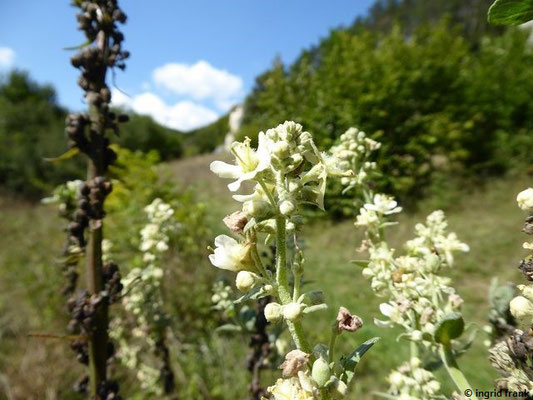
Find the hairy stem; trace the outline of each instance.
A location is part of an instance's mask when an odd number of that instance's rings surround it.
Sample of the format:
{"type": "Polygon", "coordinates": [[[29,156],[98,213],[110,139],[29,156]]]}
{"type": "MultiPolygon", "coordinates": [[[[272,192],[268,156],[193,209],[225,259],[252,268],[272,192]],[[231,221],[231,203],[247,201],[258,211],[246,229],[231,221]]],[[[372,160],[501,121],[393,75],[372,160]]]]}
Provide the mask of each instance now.
{"type": "MultiPolygon", "coordinates": [[[[288,304],[293,300],[290,292],[287,275],[287,264],[286,255],[287,251],[286,246],[286,219],[281,215],[277,215],[276,220],[276,280],[279,297],[283,305],[288,304]]],[[[303,328],[300,322],[286,321],[290,333],[297,348],[307,353],[311,351],[303,332],[303,328]]]]}

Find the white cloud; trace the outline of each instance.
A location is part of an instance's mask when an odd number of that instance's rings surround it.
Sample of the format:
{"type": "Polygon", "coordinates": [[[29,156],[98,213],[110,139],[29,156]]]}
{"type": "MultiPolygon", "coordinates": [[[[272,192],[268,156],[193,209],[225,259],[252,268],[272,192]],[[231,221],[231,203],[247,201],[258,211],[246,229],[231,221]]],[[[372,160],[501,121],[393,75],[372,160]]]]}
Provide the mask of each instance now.
{"type": "Polygon", "coordinates": [[[0,68],[9,68],[13,65],[15,57],[15,53],[11,48],[5,47],[0,47],[0,68]]]}
{"type": "Polygon", "coordinates": [[[225,111],[235,103],[242,94],[243,88],[243,82],[241,78],[226,71],[215,68],[207,62],[202,60],[191,65],[180,63],[169,63],[155,69],[153,73],[153,79],[156,84],[169,90],[178,95],[189,96],[195,99],[212,99],[218,108],[225,111]]]}
{"type": "Polygon", "coordinates": [[[175,129],[185,131],[206,125],[216,120],[219,116],[214,111],[199,104],[187,100],[178,102],[172,105],[168,105],[159,97],[153,93],[147,92],[131,97],[115,89],[113,89],[112,104],[118,106],[130,109],[139,114],[151,116],[156,121],[162,125],[175,129]]]}

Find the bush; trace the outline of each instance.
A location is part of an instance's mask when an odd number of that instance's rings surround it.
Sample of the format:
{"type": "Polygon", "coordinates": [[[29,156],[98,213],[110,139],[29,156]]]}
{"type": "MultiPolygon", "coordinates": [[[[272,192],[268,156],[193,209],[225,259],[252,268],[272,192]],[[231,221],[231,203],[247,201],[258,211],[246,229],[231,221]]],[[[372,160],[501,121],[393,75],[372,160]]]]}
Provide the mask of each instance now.
{"type": "Polygon", "coordinates": [[[350,30],[336,30],[315,49],[304,52],[293,65],[285,68],[278,59],[272,68],[258,78],[255,87],[245,103],[245,122],[240,136],[254,136],[258,131],[292,118],[307,127],[321,147],[331,146],[342,133],[351,126],[358,127],[383,143],[379,161],[386,178],[381,183],[386,189],[404,198],[417,199],[436,174],[487,176],[499,173],[532,160],[531,155],[524,152],[522,144],[531,142],[533,121],[533,72],[530,67],[533,55],[527,46],[528,32],[510,30],[500,37],[484,37],[476,49],[455,29],[451,29],[445,20],[433,27],[420,27],[407,39],[398,27],[389,33],[362,32],[357,34],[350,30]]]}

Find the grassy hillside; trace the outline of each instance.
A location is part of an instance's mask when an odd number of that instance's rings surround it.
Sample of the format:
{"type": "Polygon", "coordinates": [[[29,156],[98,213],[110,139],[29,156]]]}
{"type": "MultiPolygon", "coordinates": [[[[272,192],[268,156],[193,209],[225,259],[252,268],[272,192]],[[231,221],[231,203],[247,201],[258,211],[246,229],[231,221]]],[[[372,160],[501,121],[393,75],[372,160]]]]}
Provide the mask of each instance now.
{"type": "MultiPolygon", "coordinates": [[[[63,241],[62,226],[54,211],[44,206],[12,201],[5,197],[0,200],[0,233],[4,239],[0,243],[0,372],[0,397],[15,399],[76,399],[69,388],[81,369],[74,360],[65,340],[29,338],[28,333],[52,333],[63,332],[66,320],[59,291],[62,280],[55,263],[56,255],[60,253],[63,241]]],[[[516,267],[521,255],[522,236],[520,230],[523,216],[515,204],[515,194],[528,184],[528,177],[509,177],[463,194],[446,210],[452,230],[472,247],[470,253],[459,257],[456,269],[450,272],[455,286],[465,299],[465,319],[479,328],[483,325],[487,310],[487,290],[492,276],[498,276],[503,281],[519,282],[521,278],[516,267]]],[[[313,315],[315,325],[323,326],[331,321],[337,307],[342,304],[363,317],[366,327],[355,336],[344,335],[340,342],[348,349],[365,338],[381,336],[382,340],[361,366],[353,398],[369,398],[372,391],[386,389],[384,378],[389,369],[404,360],[406,346],[396,341],[397,332],[377,328],[372,324],[373,317],[379,317],[379,303],[356,267],[348,262],[356,257],[355,248],[362,237],[350,221],[340,222],[318,221],[307,228],[303,234],[306,250],[308,286],[323,288],[332,308],[325,313],[313,315]]],[[[220,218],[237,207],[225,186],[226,182],[213,175],[208,166],[211,161],[225,156],[204,155],[170,163],[170,169],[177,185],[197,188],[200,198],[208,203],[209,221],[214,234],[225,231],[220,218]]],[[[224,365],[228,379],[228,391],[213,395],[213,399],[233,399],[245,393],[246,373],[243,368],[245,345],[239,336],[222,342],[221,353],[236,356],[231,363],[224,365]]],[[[460,362],[475,387],[489,389],[495,376],[488,364],[486,350],[482,344],[484,336],[481,332],[473,348],[460,362]]],[[[399,226],[391,229],[391,241],[398,246],[412,235],[414,224],[425,218],[434,199],[430,198],[421,204],[419,211],[401,217],[399,226]]],[[[196,268],[213,268],[206,263],[199,264],[196,268]]],[[[316,337],[313,341],[327,339],[316,337]]]]}

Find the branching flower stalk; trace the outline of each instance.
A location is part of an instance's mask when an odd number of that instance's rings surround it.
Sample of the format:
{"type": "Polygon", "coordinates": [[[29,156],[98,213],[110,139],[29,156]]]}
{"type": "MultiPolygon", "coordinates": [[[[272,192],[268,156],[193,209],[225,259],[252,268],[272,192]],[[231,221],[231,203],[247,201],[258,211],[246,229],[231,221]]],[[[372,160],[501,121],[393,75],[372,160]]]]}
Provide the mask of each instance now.
{"type": "MultiPolygon", "coordinates": [[[[507,337],[497,343],[489,350],[491,364],[503,375],[497,382],[498,388],[518,392],[529,392],[529,398],[533,398],[533,283],[533,252],[533,242],[524,242],[523,248],[530,251],[529,255],[521,261],[519,268],[530,283],[526,285],[517,285],[521,294],[513,298],[509,304],[511,313],[521,329],[516,329],[507,337]]],[[[528,188],[517,195],[518,206],[527,213],[523,232],[529,235],[533,235],[533,188],[528,188]]]]}
{"type": "Polygon", "coordinates": [[[87,42],[71,60],[72,65],[82,71],[78,83],[85,93],[85,99],[89,108],[88,113],[71,114],[67,117],[66,130],[72,155],[77,151],[84,153],[88,159],[88,170],[87,179],[81,187],[78,208],[74,213],[69,228],[69,235],[76,238],[85,251],[87,290],[69,301],[69,308],[83,338],[79,343],[73,343],[73,347],[89,365],[89,377],[82,380],[81,390],[88,385],[90,397],[97,399],[118,399],[118,384],[109,380],[107,374],[108,358],[113,355],[113,349],[108,337],[108,308],[120,288],[120,277],[116,264],[103,264],[102,253],[104,206],[105,197],[112,191],[111,183],[106,177],[108,167],[116,158],[116,154],[109,147],[108,131],[118,132],[118,124],[127,120],[126,116],[117,116],[109,110],[111,92],[106,83],[106,76],[109,68],[117,67],[121,69],[125,67],[124,60],[130,55],[121,49],[123,36],[117,27],[117,23],[124,23],[127,18],[118,6],[116,0],[100,0],[84,1],[76,0],[73,4],[81,10],[77,15],[80,30],[84,32],[87,42]],[[84,235],[87,231],[87,243],[84,235]]]}
{"type": "Polygon", "coordinates": [[[363,276],[371,281],[371,287],[377,296],[388,298],[379,308],[387,320],[374,320],[377,325],[383,327],[400,326],[406,331],[400,336],[411,342],[411,356],[409,361],[388,376],[390,385],[389,394],[404,399],[441,399],[440,385],[427,366],[440,359],[461,393],[471,388],[455,361],[456,355],[465,349],[457,340],[464,330],[464,323],[459,310],[463,301],[450,285],[450,279],[439,275],[443,268],[452,268],[456,251],[469,251],[468,246],[458,240],[455,234],[446,232],[447,224],[443,211],[435,211],[428,216],[425,223],[415,225],[416,237],[405,244],[406,255],[397,257],[387,243],[385,235],[386,228],[394,224],[389,217],[403,210],[391,196],[373,192],[369,179],[377,168],[370,160],[370,154],[381,146],[353,127],[341,136],[340,144],[331,148],[331,153],[344,160],[341,168],[355,168],[356,179],[342,181],[349,190],[357,187],[366,203],[360,208],[355,225],[364,228],[366,237],[359,250],[369,252],[370,260],[358,260],[354,262],[363,268],[363,276]]]}
{"type": "Polygon", "coordinates": [[[164,394],[169,395],[175,390],[174,374],[171,367],[169,349],[167,345],[167,335],[170,324],[170,319],[164,309],[163,297],[161,289],[164,276],[164,271],[162,267],[162,258],[169,248],[170,234],[180,228],[173,216],[175,211],[171,206],[158,198],[144,208],[148,218],[148,224],[140,231],[141,241],[139,247],[142,257],[143,268],[134,268],[123,278],[124,290],[122,302],[126,311],[134,317],[134,323],[130,330],[127,321],[119,317],[114,318],[110,335],[120,343],[120,350],[118,355],[121,362],[129,368],[135,371],[138,379],[144,392],[160,396],[164,394]],[[157,363],[152,360],[151,353],[157,358],[157,363]]]}
{"type": "MultiPolygon", "coordinates": [[[[227,187],[233,192],[237,191],[246,180],[256,183],[252,194],[232,196],[236,200],[243,203],[242,209],[227,217],[224,222],[233,233],[240,236],[238,240],[226,235],[216,237],[214,253],[209,256],[211,263],[216,267],[237,273],[236,286],[246,294],[237,301],[254,300],[270,296],[274,300],[266,305],[264,311],[266,320],[272,323],[284,322],[297,349],[288,353],[282,366],[283,376],[268,390],[272,399],[319,399],[342,398],[346,395],[355,367],[361,355],[374,343],[375,339],[340,360],[335,360],[325,344],[319,344],[313,348],[309,342],[302,322],[306,315],[327,308],[321,291],[301,292],[301,283],[305,261],[303,251],[297,247],[291,255],[287,250],[287,240],[296,241],[296,234],[304,221],[298,213],[304,204],[313,205],[323,209],[327,176],[352,176],[351,171],[341,172],[337,165],[339,160],[318,151],[310,133],[303,131],[302,126],[293,122],[286,122],[273,129],[259,133],[257,150],[252,149],[250,139],[232,144],[231,149],[236,163],[232,165],[216,160],[210,166],[212,171],[221,177],[235,179],[227,187]],[[275,242],[276,248],[275,272],[271,272],[265,268],[258,249],[258,242],[261,235],[266,235],[265,243],[275,242]]],[[[362,321],[343,308],[330,333],[335,337],[344,331],[355,331],[362,326],[362,321]]]]}

